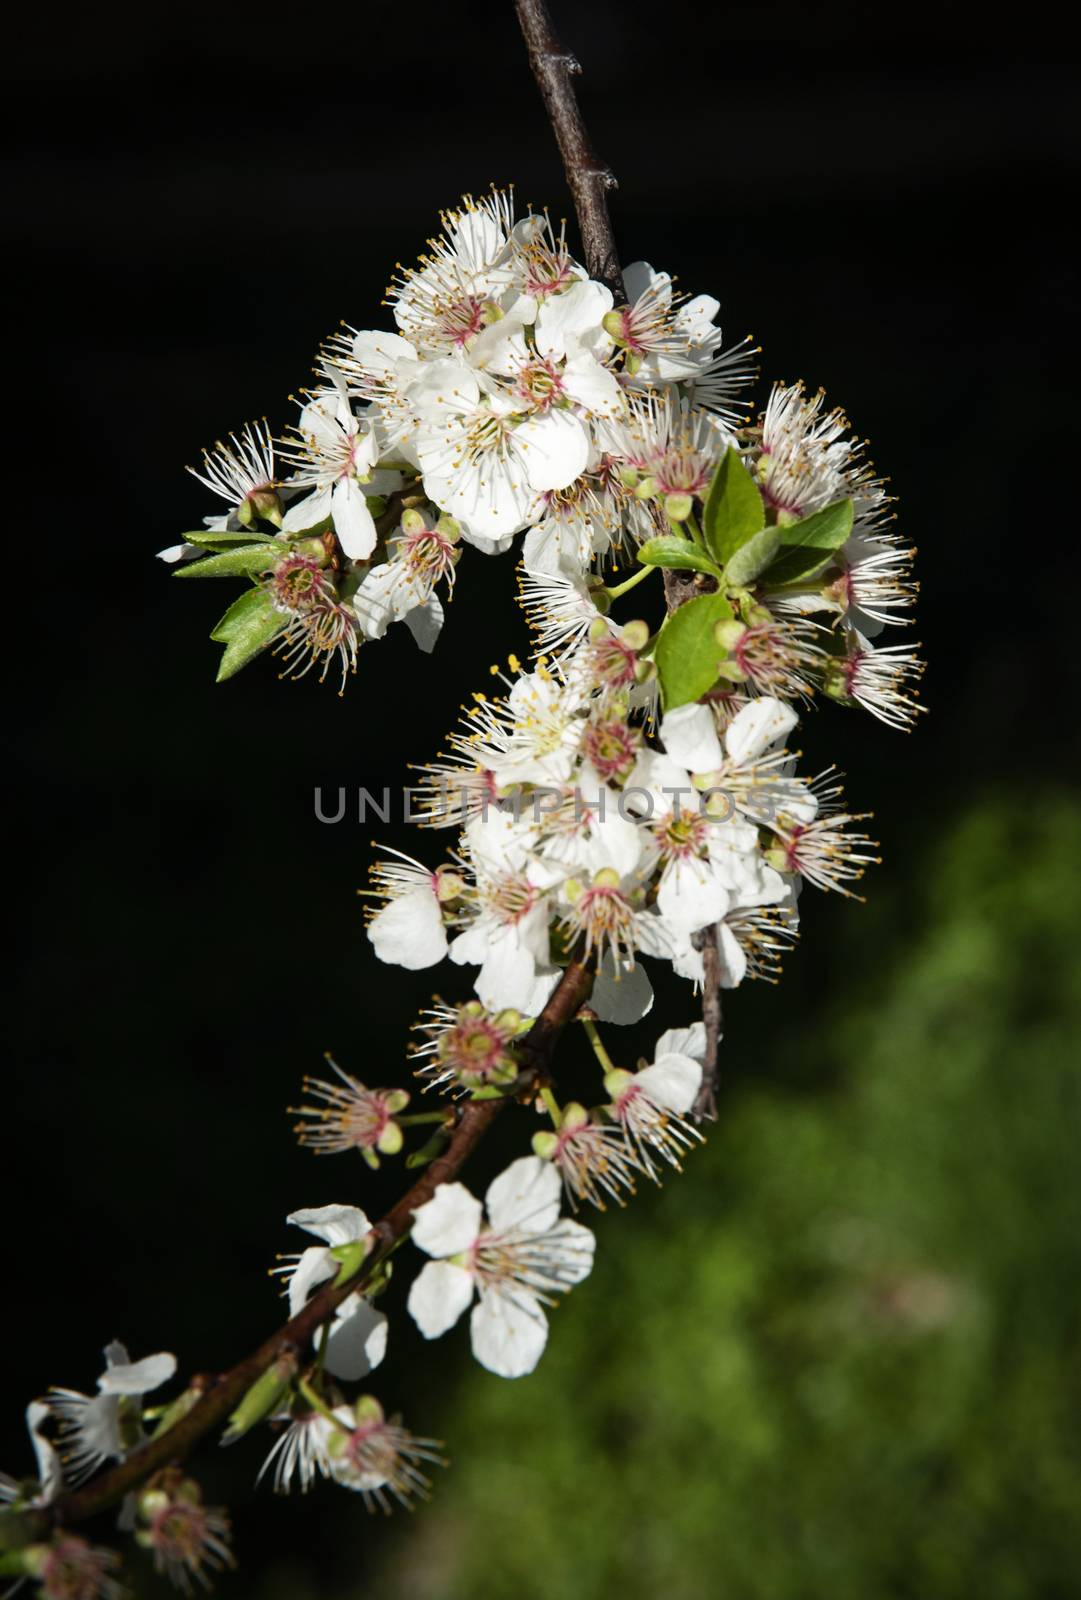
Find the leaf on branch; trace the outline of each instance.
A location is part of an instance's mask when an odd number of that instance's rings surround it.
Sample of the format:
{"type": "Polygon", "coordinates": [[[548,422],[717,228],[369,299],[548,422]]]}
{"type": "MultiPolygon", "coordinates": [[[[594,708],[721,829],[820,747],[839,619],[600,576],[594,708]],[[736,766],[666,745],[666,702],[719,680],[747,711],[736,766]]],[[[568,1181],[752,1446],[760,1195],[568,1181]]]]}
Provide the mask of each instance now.
{"type": "Polygon", "coordinates": [[[736,448],[732,445],[722,459],[714,475],[705,499],[703,529],[709,550],[720,563],[726,564],[737,550],[765,526],[765,510],[761,495],[751,475],[744,465],[736,448]]]}
{"type": "Polygon", "coordinates": [[[674,535],[663,535],[652,538],[642,545],[636,554],[639,562],[645,565],[674,569],[699,571],[720,578],[721,574],[717,564],[693,541],[674,535]]]}
{"type": "Polygon", "coordinates": [[[682,606],[666,619],[658,639],[655,654],[665,708],[669,710],[696,700],[711,687],[717,679],[719,664],[725,653],[713,634],[716,624],[733,618],[732,607],[721,593],[698,596],[682,606]]]}
{"type": "Polygon", "coordinates": [[[179,568],[174,573],[174,577],[185,578],[202,577],[206,578],[239,576],[262,572],[277,564],[284,554],[282,547],[278,541],[261,541],[231,549],[179,568]]]}
{"type": "Polygon", "coordinates": [[[767,527],[754,534],[732,555],[725,568],[725,580],[735,586],[744,587],[750,584],[770,565],[781,546],[781,534],[778,528],[767,527]]]}
{"type": "Polygon", "coordinates": [[[180,535],[183,542],[214,550],[249,544],[258,541],[270,543],[282,543],[273,536],[254,529],[231,531],[202,529],[180,535]]]}
{"type": "Polygon", "coordinates": [[[793,524],[779,529],[781,540],[780,553],[763,574],[768,587],[787,584],[812,575],[827,565],[833,552],[846,542],[852,531],[854,511],[852,499],[845,499],[793,524]]]}
{"type": "Polygon", "coordinates": [[[271,643],[286,626],[287,618],[275,609],[269,596],[264,589],[255,587],[245,592],[229,608],[211,633],[211,639],[227,644],[215,681],[221,682],[231,677],[271,643]]]}

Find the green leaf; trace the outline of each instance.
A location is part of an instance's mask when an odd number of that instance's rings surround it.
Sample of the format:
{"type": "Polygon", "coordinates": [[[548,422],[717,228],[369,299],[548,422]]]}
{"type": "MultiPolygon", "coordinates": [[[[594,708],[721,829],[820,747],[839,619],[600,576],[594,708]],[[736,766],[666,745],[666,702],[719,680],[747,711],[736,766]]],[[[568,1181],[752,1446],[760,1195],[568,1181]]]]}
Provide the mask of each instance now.
{"type": "Polygon", "coordinates": [[[847,499],[835,503],[821,511],[779,530],[781,537],[780,553],[764,574],[766,585],[773,587],[794,582],[813,575],[827,565],[833,552],[845,543],[851,534],[853,523],[853,501],[847,499]]]}
{"type": "Polygon", "coordinates": [[[254,541],[277,542],[272,536],[254,529],[245,529],[237,531],[230,531],[203,529],[193,532],[186,532],[180,536],[183,542],[211,549],[249,544],[254,541]]]}
{"type": "Polygon", "coordinates": [[[262,602],[265,597],[261,589],[253,587],[240,595],[229,607],[210,634],[211,639],[220,642],[228,642],[256,608],[262,608],[262,602]]]}
{"type": "Polygon", "coordinates": [[[757,486],[741,459],[735,446],[729,448],[719,465],[708,490],[704,510],[704,533],[709,550],[720,563],[727,563],[735,552],[765,525],[765,508],[757,486]]]}
{"type": "Polygon", "coordinates": [[[729,620],[733,617],[732,607],[720,593],[700,596],[686,603],[668,617],[658,639],[655,654],[665,708],[669,710],[696,700],[712,686],[718,675],[718,666],[725,653],[714,637],[714,629],[718,622],[729,620]]]}
{"type": "Polygon", "coordinates": [[[231,677],[271,643],[287,624],[287,618],[275,609],[269,596],[264,589],[254,587],[241,596],[227,611],[213,631],[211,637],[227,645],[215,681],[221,682],[231,677]]]}
{"type": "Polygon", "coordinates": [[[770,565],[781,545],[781,535],[779,529],[767,527],[756,533],[732,555],[725,569],[725,578],[730,584],[741,587],[749,585],[770,565]]]}
{"type": "Polygon", "coordinates": [[[645,565],[674,569],[699,571],[720,578],[720,570],[714,561],[692,541],[675,535],[662,535],[651,539],[641,546],[637,553],[638,561],[645,565]]]}
{"type": "Polygon", "coordinates": [[[285,553],[278,541],[261,541],[225,551],[188,565],[178,567],[174,573],[175,577],[183,578],[240,576],[264,571],[277,564],[285,553]]]}

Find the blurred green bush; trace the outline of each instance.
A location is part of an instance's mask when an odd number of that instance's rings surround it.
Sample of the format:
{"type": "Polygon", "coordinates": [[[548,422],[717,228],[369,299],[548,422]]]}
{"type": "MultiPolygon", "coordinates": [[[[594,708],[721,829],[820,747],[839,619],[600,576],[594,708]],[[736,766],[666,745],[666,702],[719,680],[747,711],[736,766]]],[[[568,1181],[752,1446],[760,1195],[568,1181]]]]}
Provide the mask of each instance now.
{"type": "Polygon", "coordinates": [[[767,1048],[806,1063],[805,1085],[731,1091],[707,1146],[661,1194],[639,1195],[627,1212],[604,1218],[594,1278],[555,1314],[550,1348],[533,1378],[508,1384],[471,1367],[439,1422],[454,1462],[431,1505],[397,1531],[370,1596],[434,1600],[646,1600],[918,1597],[922,1600],[1050,1600],[1081,1592],[1081,1062],[1078,1042],[1081,820],[1075,807],[1053,800],[987,803],[951,830],[915,878],[845,919],[821,1005],[770,1032],[767,1048]]]}

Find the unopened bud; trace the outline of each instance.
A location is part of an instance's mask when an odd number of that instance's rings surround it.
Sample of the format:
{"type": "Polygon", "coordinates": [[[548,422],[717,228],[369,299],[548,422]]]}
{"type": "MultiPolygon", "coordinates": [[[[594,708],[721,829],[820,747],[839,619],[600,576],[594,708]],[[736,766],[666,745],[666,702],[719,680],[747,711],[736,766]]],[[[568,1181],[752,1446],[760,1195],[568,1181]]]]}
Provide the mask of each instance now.
{"type": "Polygon", "coordinates": [[[602,319],[602,326],[616,344],[621,344],[625,342],[625,317],[622,311],[614,309],[606,313],[602,319]]]}
{"type": "Polygon", "coordinates": [[[670,521],[677,523],[682,523],[690,516],[693,508],[693,497],[685,492],[668,494],[665,498],[664,505],[664,510],[670,521]]]}
{"type": "Polygon", "coordinates": [[[459,898],[464,891],[465,885],[463,877],[453,869],[445,868],[439,868],[436,873],[436,886],[437,898],[442,905],[459,898]]]}
{"type": "Polygon", "coordinates": [[[734,620],[719,621],[714,628],[714,637],[717,643],[727,651],[732,651],[737,647],[747,630],[743,624],[734,620]]]}

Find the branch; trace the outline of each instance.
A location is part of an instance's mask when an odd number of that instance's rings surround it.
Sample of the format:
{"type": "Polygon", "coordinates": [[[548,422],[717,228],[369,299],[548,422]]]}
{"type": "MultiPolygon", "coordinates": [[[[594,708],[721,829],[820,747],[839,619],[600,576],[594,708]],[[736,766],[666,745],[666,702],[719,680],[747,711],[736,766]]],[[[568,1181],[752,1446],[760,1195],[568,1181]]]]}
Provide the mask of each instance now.
{"type": "Polygon", "coordinates": [[[577,101],[572,76],[582,73],[579,62],[560,43],[544,0],[515,0],[516,12],[533,70],[558,144],[581,233],[589,276],[606,284],[619,303],[626,299],[608,208],[607,191],[618,186],[613,172],[601,162],[593,150],[577,101]]]}
{"type": "Polygon", "coordinates": [[[705,1053],[702,1065],[702,1080],[692,1111],[695,1121],[715,1121],[717,1117],[717,1096],[719,1083],[718,1056],[722,1019],[718,947],[717,942],[718,926],[710,926],[700,935],[704,969],[702,1005],[706,1039],[705,1053]]]}
{"type": "MultiPolygon", "coordinates": [[[[430,1199],[438,1185],[454,1179],[506,1104],[506,1098],[467,1103],[461,1110],[450,1144],[374,1227],[375,1246],[360,1268],[345,1283],[324,1285],[297,1314],[241,1362],[223,1374],[195,1379],[191,1387],[202,1390],[191,1410],[164,1433],[82,1487],[62,1497],[43,1511],[18,1513],[27,1538],[40,1537],[51,1523],[70,1526],[116,1505],[154,1471],[185,1459],[204,1435],[230,1414],[250,1387],[277,1358],[289,1351],[305,1352],[316,1332],[345,1300],[366,1285],[378,1265],[412,1226],[413,1212],[430,1199]]],[[[557,1038],[589,997],[595,976],[581,961],[569,965],[533,1026],[516,1047],[525,1075],[532,1079],[547,1072],[557,1038]]]]}

